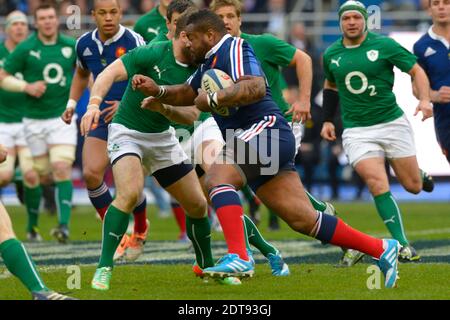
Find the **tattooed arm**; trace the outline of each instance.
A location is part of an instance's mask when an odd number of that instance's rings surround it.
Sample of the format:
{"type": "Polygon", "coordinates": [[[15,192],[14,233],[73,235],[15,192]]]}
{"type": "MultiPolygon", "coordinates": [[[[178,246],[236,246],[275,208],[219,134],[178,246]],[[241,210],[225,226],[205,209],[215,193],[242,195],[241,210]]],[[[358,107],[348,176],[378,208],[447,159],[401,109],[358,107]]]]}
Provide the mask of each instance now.
{"type": "Polygon", "coordinates": [[[217,99],[219,107],[232,107],[243,106],[251,104],[259,101],[265,96],[266,92],[266,85],[264,77],[250,76],[244,76],[239,79],[237,83],[232,86],[219,91],[217,94],[217,99]]]}

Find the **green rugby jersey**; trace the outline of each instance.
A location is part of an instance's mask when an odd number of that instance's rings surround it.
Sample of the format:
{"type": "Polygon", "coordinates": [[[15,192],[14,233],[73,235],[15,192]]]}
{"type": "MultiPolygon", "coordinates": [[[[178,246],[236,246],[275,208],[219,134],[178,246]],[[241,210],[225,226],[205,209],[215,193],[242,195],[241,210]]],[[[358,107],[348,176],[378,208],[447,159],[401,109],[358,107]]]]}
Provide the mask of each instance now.
{"type": "Polygon", "coordinates": [[[280,109],[285,117],[289,122],[292,121],[292,114],[286,116],[285,112],[289,110],[290,107],[288,103],[284,100],[282,92],[283,88],[283,81],[281,71],[281,67],[287,67],[291,62],[297,49],[293,46],[281,40],[270,34],[254,35],[243,33],[241,33],[240,37],[247,41],[252,47],[260,63],[268,81],[271,91],[273,99],[280,109]]]}
{"type": "Polygon", "coordinates": [[[55,44],[45,45],[38,37],[36,32],[27,39],[18,45],[14,51],[9,55],[4,64],[4,69],[9,73],[14,75],[18,72],[22,73],[25,81],[32,83],[41,80],[45,80],[47,87],[46,92],[39,98],[35,98],[27,95],[26,107],[24,117],[35,119],[46,119],[60,117],[65,109],[69,95],[73,72],[76,60],[75,47],[76,40],[60,33],[55,44]]]}
{"type": "Polygon", "coordinates": [[[159,6],[157,6],[138,19],[134,27],[134,31],[140,34],[144,39],[148,43],[154,39],[158,34],[162,33],[165,35],[168,31],[166,23],[166,18],[161,15],[159,11],[159,6]]]}
{"type": "MultiPolygon", "coordinates": [[[[153,43],[143,47],[138,47],[121,57],[130,79],[136,74],[142,74],[152,78],[158,85],[171,85],[184,83],[196,69],[176,61],[173,52],[173,45],[171,41],[153,43]]],[[[112,123],[119,123],[130,129],[145,133],[155,133],[164,131],[168,129],[170,124],[169,120],[159,113],[146,110],[141,108],[141,102],[146,96],[139,91],[132,89],[130,80],[117,112],[112,123]]]]}
{"type": "MultiPolygon", "coordinates": [[[[0,89],[0,123],[18,123],[22,121],[23,116],[25,109],[26,98],[26,94],[22,93],[16,93],[10,92],[0,89]]],[[[6,59],[10,53],[6,47],[4,43],[0,43],[0,68],[3,68],[4,63],[6,59]]],[[[19,72],[14,75],[17,79],[23,79],[23,75],[19,72]]]]}
{"type": "Polygon", "coordinates": [[[371,126],[392,121],[403,115],[403,111],[398,105],[393,91],[394,77],[394,65],[404,72],[409,72],[416,63],[417,58],[394,40],[388,37],[369,32],[366,38],[358,47],[345,47],[340,39],[330,46],[326,51],[323,57],[323,62],[326,79],[331,82],[336,84],[338,89],[341,112],[344,128],[371,126]]]}
{"type": "Polygon", "coordinates": [[[168,36],[167,38],[167,33],[162,32],[160,33],[154,38],[149,42],[154,42],[169,41],[168,36]]]}

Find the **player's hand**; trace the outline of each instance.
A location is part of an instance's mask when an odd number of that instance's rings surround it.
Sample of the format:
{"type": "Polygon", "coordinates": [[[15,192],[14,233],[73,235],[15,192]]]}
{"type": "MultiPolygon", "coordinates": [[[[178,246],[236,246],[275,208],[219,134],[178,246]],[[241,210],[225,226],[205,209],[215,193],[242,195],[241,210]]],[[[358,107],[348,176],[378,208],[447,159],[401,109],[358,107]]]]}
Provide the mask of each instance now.
{"type": "Polygon", "coordinates": [[[443,86],[437,91],[433,91],[433,98],[432,100],[437,103],[449,103],[450,101],[450,87],[448,86],[443,86]]]}
{"type": "Polygon", "coordinates": [[[66,108],[66,109],[62,115],[61,118],[66,124],[70,125],[72,121],[73,116],[75,111],[75,108],[66,108]]]}
{"type": "Polygon", "coordinates": [[[146,97],[141,103],[141,108],[147,110],[164,114],[165,109],[163,105],[163,104],[153,97],[146,97]]]}
{"type": "Polygon", "coordinates": [[[329,141],[334,141],[336,140],[335,127],[333,123],[331,122],[324,122],[322,128],[321,133],[321,137],[326,140],[329,141]]]}
{"type": "Polygon", "coordinates": [[[7,153],[7,148],[4,146],[0,144],[0,163],[4,163],[2,162],[6,161],[8,152],[7,153]]]}
{"type": "Polygon", "coordinates": [[[311,119],[311,115],[310,111],[311,109],[311,105],[309,100],[298,100],[293,103],[288,111],[286,111],[286,114],[292,114],[292,121],[295,122],[301,122],[303,125],[307,120],[311,119]]]}
{"type": "Polygon", "coordinates": [[[92,128],[93,131],[96,127],[97,128],[101,113],[99,108],[90,108],[92,109],[88,109],[84,115],[81,120],[80,127],[81,135],[86,136],[92,128]]]}
{"type": "Polygon", "coordinates": [[[133,90],[138,90],[140,91],[147,96],[154,96],[158,94],[159,92],[159,87],[154,80],[146,76],[140,75],[134,75],[132,79],[132,86],[133,90]]]}
{"type": "Polygon", "coordinates": [[[198,89],[198,94],[194,101],[195,106],[201,111],[206,112],[210,112],[212,111],[208,103],[208,97],[207,92],[201,89],[198,89]]]}
{"type": "Polygon", "coordinates": [[[421,100],[416,108],[414,115],[415,116],[420,112],[422,112],[422,121],[424,121],[429,118],[433,116],[433,110],[430,101],[425,100],[421,100]]]}
{"type": "Polygon", "coordinates": [[[110,105],[110,106],[102,110],[100,114],[104,117],[104,119],[105,123],[109,123],[113,118],[113,117],[117,111],[120,103],[119,101],[103,101],[107,104],[110,105]]]}
{"type": "Polygon", "coordinates": [[[45,93],[46,89],[46,85],[45,81],[44,81],[40,80],[42,81],[37,81],[33,83],[29,84],[26,85],[25,89],[25,93],[26,93],[31,96],[37,98],[39,98],[45,93]]]}

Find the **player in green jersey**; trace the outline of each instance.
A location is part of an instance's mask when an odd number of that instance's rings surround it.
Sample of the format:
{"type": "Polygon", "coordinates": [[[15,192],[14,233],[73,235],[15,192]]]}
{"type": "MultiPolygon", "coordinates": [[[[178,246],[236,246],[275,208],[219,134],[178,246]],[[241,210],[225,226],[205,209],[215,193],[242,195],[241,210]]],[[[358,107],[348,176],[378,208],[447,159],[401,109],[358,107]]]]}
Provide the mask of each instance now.
{"type": "MultiPolygon", "coordinates": [[[[344,127],[343,146],[351,164],[366,183],[373,197],[379,214],[391,234],[402,245],[400,260],[414,261],[420,258],[406,238],[400,210],[390,191],[388,179],[385,168],[385,159],[388,159],[399,181],[407,191],[416,194],[423,190],[429,192],[434,188],[431,178],[421,171],[418,166],[412,128],[402,110],[397,104],[395,96],[392,90],[394,79],[393,66],[397,67],[404,72],[409,73],[419,91],[418,95],[420,100],[415,113],[422,112],[424,120],[432,116],[429,92],[429,82],[423,70],[416,62],[416,57],[389,37],[378,35],[367,30],[367,12],[365,6],[357,1],[347,1],[339,8],[339,18],[343,37],[328,48],[323,57],[323,64],[326,78],[324,86],[324,122],[321,134],[326,140],[332,141],[336,139],[334,126],[332,120],[339,102],[344,127]]],[[[349,250],[342,261],[344,265],[351,265],[357,262],[363,255],[349,250]]]]}
{"type": "MultiPolygon", "coordinates": [[[[233,36],[238,36],[250,43],[257,57],[260,61],[261,65],[270,87],[273,99],[287,119],[293,130],[296,142],[296,150],[298,151],[301,141],[303,130],[301,123],[311,118],[310,111],[310,97],[312,82],[312,64],[311,59],[306,53],[283,41],[269,34],[257,35],[252,35],[241,32],[240,28],[242,22],[241,17],[242,3],[238,0],[214,0],[210,6],[213,11],[222,18],[229,33],[233,36]],[[297,101],[290,106],[283,98],[282,90],[281,67],[292,67],[296,68],[296,73],[299,80],[299,96],[297,101]]],[[[335,209],[330,203],[324,202],[314,198],[312,195],[306,192],[315,209],[330,214],[335,214],[335,209]]],[[[271,213],[276,216],[274,212],[271,213]]]]}
{"type": "MultiPolygon", "coordinates": [[[[140,92],[134,89],[130,80],[118,110],[109,128],[108,141],[108,150],[113,170],[114,179],[116,186],[116,197],[105,215],[101,258],[91,286],[99,290],[108,290],[112,272],[114,252],[127,228],[129,215],[142,193],[144,178],[143,165],[148,174],[152,174],[158,181],[185,209],[187,213],[186,223],[189,237],[192,241],[200,267],[212,266],[213,262],[210,244],[210,227],[207,215],[207,202],[191,164],[185,162],[187,157],[175,136],[175,130],[170,127],[170,121],[159,113],[141,109],[141,103],[145,96],[140,92]]],[[[189,66],[190,56],[180,35],[176,35],[173,41],[159,42],[143,47],[136,48],[111,64],[98,76],[92,89],[88,110],[82,119],[81,126],[82,135],[88,133],[92,125],[98,123],[100,113],[99,104],[114,82],[129,79],[139,73],[147,74],[162,84],[183,83],[196,69],[189,66]]]]}
{"type": "Polygon", "coordinates": [[[166,19],[167,9],[172,0],[161,0],[158,6],[154,7],[151,11],[139,18],[134,27],[134,31],[140,34],[144,39],[148,43],[154,39],[157,35],[161,33],[165,35],[168,31],[166,23],[166,19]]]}
{"type": "MultiPolygon", "coordinates": [[[[0,201],[0,254],[8,270],[22,282],[32,294],[33,300],[72,300],[74,299],[54,292],[46,287],[35,266],[34,263],[21,242],[15,236],[10,218],[3,204],[0,201]]],[[[0,144],[0,164],[4,163],[7,159],[9,149],[0,144]]],[[[22,18],[15,20],[23,22],[22,18]]],[[[18,16],[15,12],[13,16],[18,17],[18,16]]]]}
{"type": "MultiPolygon", "coordinates": [[[[26,142],[22,120],[25,107],[26,97],[25,93],[13,93],[0,89],[0,143],[7,147],[8,151],[8,157],[6,161],[0,165],[0,187],[3,187],[10,183],[14,176],[14,169],[16,158],[19,158],[19,166],[23,176],[24,201],[28,215],[27,238],[30,241],[41,241],[42,239],[37,229],[39,208],[42,193],[37,172],[33,167],[33,163],[31,154],[26,142]]],[[[7,36],[6,41],[0,44],[0,67],[3,67],[4,62],[9,55],[19,43],[23,41],[28,35],[28,21],[26,15],[19,11],[15,11],[6,16],[6,32],[7,36]]],[[[20,73],[16,75],[20,78],[23,77],[20,73]]]]}
{"type": "Polygon", "coordinates": [[[40,175],[40,182],[47,185],[53,180],[56,184],[55,196],[57,204],[59,226],[50,232],[60,242],[66,242],[69,235],[68,226],[70,219],[73,187],[71,178],[72,164],[75,158],[75,148],[77,140],[77,135],[75,123],[68,126],[61,120],[60,116],[64,110],[68,99],[74,65],[76,60],[75,47],[75,39],[66,36],[58,32],[59,23],[56,10],[52,5],[44,4],[38,7],[35,12],[35,22],[37,31],[19,45],[8,57],[0,74],[3,89],[11,91],[27,93],[26,105],[23,119],[26,140],[33,157],[34,167],[40,175]],[[22,72],[24,80],[13,77],[18,72],[22,72]]]}

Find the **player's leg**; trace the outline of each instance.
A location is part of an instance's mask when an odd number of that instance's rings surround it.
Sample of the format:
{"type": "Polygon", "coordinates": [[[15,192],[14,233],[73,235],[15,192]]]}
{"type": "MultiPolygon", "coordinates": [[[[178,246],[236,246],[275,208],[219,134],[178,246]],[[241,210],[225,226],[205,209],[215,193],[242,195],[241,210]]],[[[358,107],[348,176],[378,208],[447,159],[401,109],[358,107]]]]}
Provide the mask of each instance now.
{"type": "Polygon", "coordinates": [[[39,175],[33,166],[33,160],[29,148],[25,146],[21,146],[17,148],[20,169],[23,177],[24,201],[28,215],[27,238],[30,241],[41,241],[42,239],[39,233],[38,226],[39,211],[42,194],[42,189],[40,184],[39,175]]]}
{"type": "Polygon", "coordinates": [[[311,236],[323,242],[342,247],[354,249],[367,254],[379,260],[379,265],[386,277],[385,285],[388,287],[394,286],[397,276],[397,258],[399,249],[397,240],[383,240],[371,237],[352,228],[346,224],[339,218],[314,210],[305,193],[299,177],[297,173],[292,171],[281,171],[278,175],[261,186],[257,190],[257,194],[264,203],[278,213],[281,218],[295,231],[311,236]]]}
{"type": "Polygon", "coordinates": [[[129,217],[139,200],[141,196],[144,184],[144,176],[140,156],[138,153],[125,152],[122,155],[111,159],[116,190],[116,196],[108,209],[103,222],[102,249],[100,260],[96,272],[92,281],[92,288],[99,290],[108,290],[113,266],[113,260],[114,254],[118,246],[128,227],[129,217]]]}
{"type": "Polygon", "coordinates": [[[73,300],[70,297],[64,296],[52,291],[46,287],[32,259],[21,242],[16,239],[8,213],[2,203],[0,201],[0,254],[8,270],[22,282],[32,294],[33,299],[46,300],[73,300]]]}
{"type": "Polygon", "coordinates": [[[73,190],[72,177],[72,165],[75,159],[75,145],[68,144],[49,145],[49,156],[53,179],[55,183],[55,201],[57,206],[58,220],[59,226],[52,230],[52,234],[59,242],[64,243],[66,242],[69,236],[69,224],[71,215],[73,190]]]}
{"type": "MultiPolygon", "coordinates": [[[[0,188],[2,188],[6,186],[12,181],[14,174],[14,167],[17,154],[16,153],[16,148],[14,147],[7,147],[7,153],[8,155],[5,162],[0,163],[0,188]]],[[[6,145],[4,141],[0,140],[0,144],[6,145]]]]}
{"type": "Polygon", "coordinates": [[[107,185],[104,182],[104,176],[106,168],[109,166],[109,158],[107,152],[107,141],[98,137],[87,136],[84,141],[82,154],[83,172],[83,176],[88,192],[89,199],[100,217],[103,220],[105,213],[112,201],[112,196],[107,185]]]}

